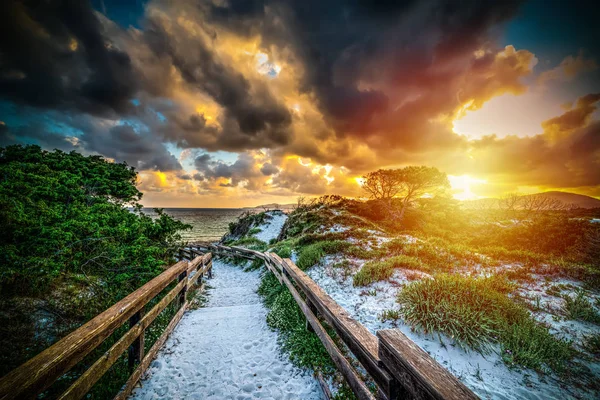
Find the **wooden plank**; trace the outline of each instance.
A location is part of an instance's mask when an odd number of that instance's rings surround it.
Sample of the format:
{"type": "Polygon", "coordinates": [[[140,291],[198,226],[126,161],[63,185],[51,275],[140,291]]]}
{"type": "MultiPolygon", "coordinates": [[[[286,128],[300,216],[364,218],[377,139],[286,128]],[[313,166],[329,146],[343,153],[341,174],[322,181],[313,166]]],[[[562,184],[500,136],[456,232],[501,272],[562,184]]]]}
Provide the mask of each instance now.
{"type": "Polygon", "coordinates": [[[186,298],[188,286],[188,272],[187,268],[179,274],[178,279],[179,282],[184,282],[183,288],[182,289],[179,294],[179,303],[180,307],[184,307],[183,306],[186,302],[186,298]]]}
{"type": "Polygon", "coordinates": [[[144,331],[166,307],[185,287],[186,282],[182,281],[168,293],[138,322],[126,333],[100,358],[77,379],[59,398],[60,400],[75,399],[81,399],[125,351],[144,331]]]}
{"type": "Polygon", "coordinates": [[[276,267],[283,273],[285,273],[284,264],[284,262],[282,258],[278,255],[274,253],[270,253],[270,255],[273,260],[276,267]]]}
{"type": "Polygon", "coordinates": [[[161,291],[183,271],[187,269],[187,261],[181,261],[171,267],[158,276],[58,342],[0,379],[0,399],[32,398],[43,391],[80,361],[134,314],[161,291]]]}
{"type": "Polygon", "coordinates": [[[295,282],[318,311],[333,328],[389,399],[395,399],[397,396],[398,384],[394,379],[385,369],[381,368],[378,352],[379,345],[376,337],[372,334],[361,324],[355,320],[311,279],[290,260],[286,258],[280,264],[283,269],[295,282]]]}
{"type": "Polygon", "coordinates": [[[317,370],[316,375],[317,379],[322,390],[324,396],[326,400],[330,400],[334,397],[333,396],[321,372],[317,370]]]}
{"type": "Polygon", "coordinates": [[[402,385],[407,395],[415,399],[458,400],[479,399],[476,395],[461,382],[400,331],[395,329],[377,331],[377,336],[379,340],[379,356],[385,365],[402,385]]]}
{"type": "Polygon", "coordinates": [[[201,255],[196,257],[191,261],[189,262],[188,269],[188,275],[192,272],[200,265],[204,263],[204,259],[205,259],[204,255],[201,255]]]}
{"type": "Polygon", "coordinates": [[[187,249],[181,249],[180,252],[180,254],[184,256],[191,260],[193,257],[191,251],[187,249]]]}
{"type": "Polygon", "coordinates": [[[114,400],[126,400],[141,377],[164,344],[173,330],[179,322],[187,308],[188,303],[185,303],[184,307],[181,307],[169,324],[163,333],[150,349],[138,367],[129,378],[121,391],[115,396],[114,400]]]}
{"type": "Polygon", "coordinates": [[[320,339],[331,358],[342,374],[355,395],[360,400],[376,400],[367,387],[354,370],[348,361],[343,355],[329,336],[316,317],[308,307],[291,282],[284,274],[282,278],[296,302],[313,328],[315,333],[320,339]]]}

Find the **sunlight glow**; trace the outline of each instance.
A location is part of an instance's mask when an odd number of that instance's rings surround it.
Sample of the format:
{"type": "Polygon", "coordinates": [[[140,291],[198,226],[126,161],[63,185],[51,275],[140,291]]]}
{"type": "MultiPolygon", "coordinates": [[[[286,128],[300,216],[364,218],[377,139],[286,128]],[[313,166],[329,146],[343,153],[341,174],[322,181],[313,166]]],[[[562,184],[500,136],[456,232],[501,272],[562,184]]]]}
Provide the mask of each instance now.
{"type": "Polygon", "coordinates": [[[165,173],[158,171],[157,170],[156,175],[159,180],[159,186],[162,187],[168,187],[167,176],[165,173]]]}
{"type": "Polygon", "coordinates": [[[454,192],[453,197],[458,200],[472,200],[477,199],[482,197],[472,192],[471,187],[472,184],[486,184],[488,180],[478,179],[474,178],[468,175],[464,175],[458,176],[448,175],[448,179],[449,179],[452,190],[454,192]]]}

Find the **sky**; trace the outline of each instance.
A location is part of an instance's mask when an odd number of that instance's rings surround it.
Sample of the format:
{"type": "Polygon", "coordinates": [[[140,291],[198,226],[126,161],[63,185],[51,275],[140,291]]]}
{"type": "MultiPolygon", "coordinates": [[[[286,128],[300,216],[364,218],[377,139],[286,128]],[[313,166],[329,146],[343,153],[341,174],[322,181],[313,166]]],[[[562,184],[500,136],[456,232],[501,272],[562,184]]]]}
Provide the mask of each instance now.
{"type": "Polygon", "coordinates": [[[296,197],[335,194],[361,198],[360,177],[370,171],[414,165],[434,166],[449,175],[454,197],[468,199],[555,190],[567,191],[600,197],[600,40],[599,8],[589,1],[532,1],[429,0],[425,1],[311,0],[178,0],[96,0],[28,1],[6,0],[0,3],[0,146],[34,143],[45,148],[99,155],[137,167],[144,206],[179,207],[233,207],[295,202],[296,197]]]}

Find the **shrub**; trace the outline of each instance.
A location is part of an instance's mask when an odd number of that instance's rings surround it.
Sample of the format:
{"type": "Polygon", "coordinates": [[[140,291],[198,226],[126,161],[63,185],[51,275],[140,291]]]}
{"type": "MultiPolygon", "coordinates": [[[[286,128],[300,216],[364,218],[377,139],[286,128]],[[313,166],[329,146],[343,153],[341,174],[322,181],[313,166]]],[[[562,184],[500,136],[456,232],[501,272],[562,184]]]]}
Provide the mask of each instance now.
{"type": "Polygon", "coordinates": [[[504,325],[502,330],[500,339],[501,343],[502,358],[509,366],[515,364],[540,371],[546,369],[546,367],[559,372],[564,370],[566,366],[565,361],[570,359],[575,354],[570,342],[555,338],[546,328],[538,323],[532,318],[528,316],[512,323],[508,320],[504,321],[504,325]]]}
{"type": "Polygon", "coordinates": [[[353,281],[354,286],[364,286],[374,282],[387,279],[392,276],[394,270],[398,268],[411,269],[419,269],[423,266],[416,258],[404,255],[400,255],[379,261],[367,261],[362,267],[354,276],[353,281]]]}
{"type": "Polygon", "coordinates": [[[391,321],[395,322],[401,318],[400,312],[401,311],[392,309],[387,309],[389,310],[385,310],[379,315],[379,319],[383,322],[387,321],[391,321]]]}
{"type": "Polygon", "coordinates": [[[243,238],[232,242],[228,242],[228,245],[244,247],[255,250],[262,251],[266,250],[267,246],[266,243],[254,237],[245,237],[243,238]]]}
{"type": "Polygon", "coordinates": [[[401,254],[405,249],[407,245],[407,243],[405,239],[400,238],[396,238],[382,245],[382,246],[389,254],[394,255],[401,254]]]}

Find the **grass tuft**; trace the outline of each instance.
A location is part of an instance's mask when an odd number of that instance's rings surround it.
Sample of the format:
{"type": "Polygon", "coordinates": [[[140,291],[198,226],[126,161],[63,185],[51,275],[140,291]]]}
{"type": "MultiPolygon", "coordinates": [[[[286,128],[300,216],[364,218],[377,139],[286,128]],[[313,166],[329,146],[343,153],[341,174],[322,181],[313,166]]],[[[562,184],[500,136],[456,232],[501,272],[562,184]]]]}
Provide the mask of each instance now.
{"type": "Polygon", "coordinates": [[[351,244],[342,240],[325,240],[316,242],[301,248],[298,254],[297,266],[303,270],[305,270],[319,263],[324,256],[328,254],[336,254],[345,251],[351,244]]]}
{"type": "Polygon", "coordinates": [[[353,282],[354,286],[364,286],[374,282],[387,279],[392,276],[393,273],[396,268],[413,269],[422,269],[422,265],[419,260],[413,257],[404,255],[397,255],[384,260],[378,261],[367,261],[362,267],[353,277],[353,282]]]}
{"type": "Polygon", "coordinates": [[[564,295],[563,298],[565,301],[563,305],[563,310],[568,318],[574,320],[579,320],[593,323],[600,324],[600,315],[596,310],[592,304],[586,297],[585,291],[581,290],[577,290],[573,296],[568,295],[564,295]]]}
{"type": "Polygon", "coordinates": [[[547,367],[557,371],[564,367],[566,361],[573,357],[573,349],[570,343],[552,336],[546,327],[536,322],[525,308],[511,300],[507,295],[514,287],[503,277],[476,278],[442,274],[433,279],[427,279],[407,285],[398,295],[398,301],[402,307],[400,311],[404,320],[413,326],[421,329],[427,333],[440,332],[452,338],[463,348],[472,348],[482,352],[490,351],[493,342],[501,345],[503,358],[509,365],[516,364],[537,370],[542,370],[547,367]]]}

